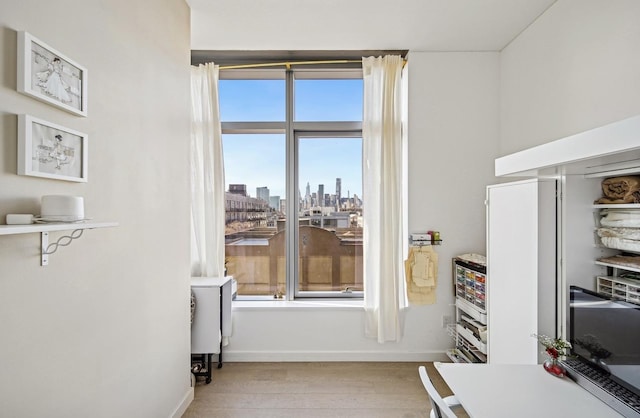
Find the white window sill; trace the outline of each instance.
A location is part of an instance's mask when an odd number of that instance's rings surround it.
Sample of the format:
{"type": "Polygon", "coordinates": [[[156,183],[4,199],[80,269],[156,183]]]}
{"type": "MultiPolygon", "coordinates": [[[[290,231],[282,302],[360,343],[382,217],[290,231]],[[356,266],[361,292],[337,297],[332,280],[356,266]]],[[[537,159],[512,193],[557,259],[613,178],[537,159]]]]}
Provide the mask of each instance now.
{"type": "Polygon", "coordinates": [[[258,300],[253,301],[245,300],[234,300],[232,303],[232,310],[323,310],[362,310],[365,302],[361,299],[346,299],[334,300],[311,299],[309,300],[297,300],[293,301],[279,300],[266,300],[262,301],[258,300]]]}

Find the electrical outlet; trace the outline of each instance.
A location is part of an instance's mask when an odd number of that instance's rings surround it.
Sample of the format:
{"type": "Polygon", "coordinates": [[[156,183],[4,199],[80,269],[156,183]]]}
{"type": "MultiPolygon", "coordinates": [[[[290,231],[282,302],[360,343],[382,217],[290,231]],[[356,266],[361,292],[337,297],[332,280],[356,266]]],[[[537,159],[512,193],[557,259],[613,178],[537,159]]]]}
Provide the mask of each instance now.
{"type": "Polygon", "coordinates": [[[444,314],[443,316],[442,314],[442,328],[446,328],[448,324],[452,323],[452,317],[453,316],[444,314]]]}

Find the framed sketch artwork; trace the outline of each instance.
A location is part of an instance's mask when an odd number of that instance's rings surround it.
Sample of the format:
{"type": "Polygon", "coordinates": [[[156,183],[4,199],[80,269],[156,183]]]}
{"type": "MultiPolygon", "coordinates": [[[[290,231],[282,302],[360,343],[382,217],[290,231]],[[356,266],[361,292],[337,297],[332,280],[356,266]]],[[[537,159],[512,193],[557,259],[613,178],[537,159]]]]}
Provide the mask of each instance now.
{"type": "Polygon", "coordinates": [[[22,30],[18,35],[18,46],[17,73],[18,79],[17,88],[20,92],[80,116],[87,116],[87,70],[48,45],[22,30]]]}
{"type": "Polygon", "coordinates": [[[79,182],[87,182],[88,166],[88,135],[27,115],[18,115],[18,174],[38,177],[79,182]]]}

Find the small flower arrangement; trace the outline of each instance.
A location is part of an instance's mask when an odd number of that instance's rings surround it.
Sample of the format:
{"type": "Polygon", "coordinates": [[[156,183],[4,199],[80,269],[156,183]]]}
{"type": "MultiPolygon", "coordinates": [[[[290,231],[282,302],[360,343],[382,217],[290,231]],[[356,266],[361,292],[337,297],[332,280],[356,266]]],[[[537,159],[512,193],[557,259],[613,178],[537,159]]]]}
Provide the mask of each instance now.
{"type": "Polygon", "coordinates": [[[548,336],[544,335],[532,334],[532,336],[536,338],[541,345],[545,347],[545,352],[551,359],[556,360],[560,357],[564,357],[568,355],[567,349],[572,348],[571,344],[567,341],[559,338],[552,338],[548,336]]]}

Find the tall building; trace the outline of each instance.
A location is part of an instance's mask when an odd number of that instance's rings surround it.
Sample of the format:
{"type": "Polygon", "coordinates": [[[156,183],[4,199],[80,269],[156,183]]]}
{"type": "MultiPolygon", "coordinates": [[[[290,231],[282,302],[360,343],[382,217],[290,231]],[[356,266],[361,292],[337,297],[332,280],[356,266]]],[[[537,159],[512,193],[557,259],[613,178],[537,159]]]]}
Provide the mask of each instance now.
{"type": "Polygon", "coordinates": [[[312,199],[309,182],[307,182],[305,195],[304,200],[304,204],[303,208],[305,209],[309,209],[312,205],[312,199]]]}
{"type": "Polygon", "coordinates": [[[269,206],[277,211],[281,210],[280,209],[280,196],[270,196],[269,199],[269,206]]]}
{"type": "Polygon", "coordinates": [[[319,183],[317,196],[318,198],[318,206],[324,206],[324,185],[319,183]]]}
{"type": "Polygon", "coordinates": [[[335,197],[336,207],[336,211],[339,211],[340,209],[341,191],[341,178],[336,178],[336,188],[335,197]]]}
{"type": "Polygon", "coordinates": [[[269,197],[270,193],[268,187],[260,187],[256,188],[256,197],[268,203],[270,202],[269,197]]]}

